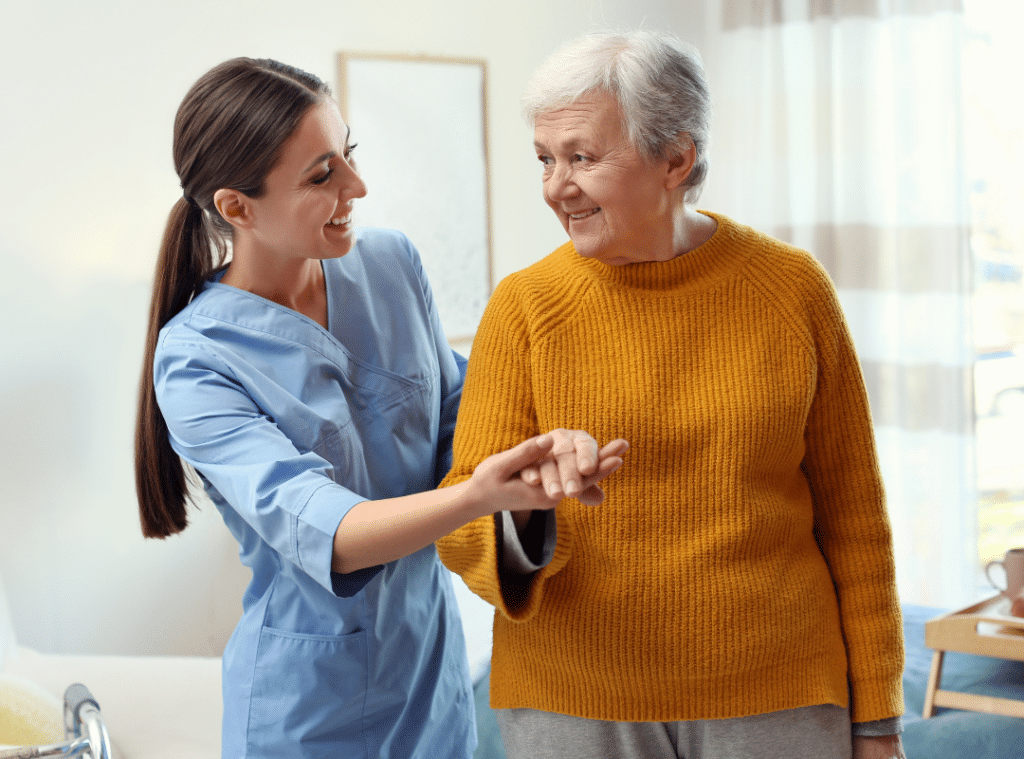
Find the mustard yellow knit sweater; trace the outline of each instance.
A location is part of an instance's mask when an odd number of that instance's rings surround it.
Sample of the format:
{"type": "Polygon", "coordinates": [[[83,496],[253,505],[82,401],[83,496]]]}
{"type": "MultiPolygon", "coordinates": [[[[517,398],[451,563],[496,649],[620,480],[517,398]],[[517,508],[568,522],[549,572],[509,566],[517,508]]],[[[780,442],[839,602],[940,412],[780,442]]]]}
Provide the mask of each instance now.
{"type": "Polygon", "coordinates": [[[490,700],[494,708],[526,707],[588,718],[627,721],[664,721],[727,718],[825,703],[850,705],[854,722],[882,719],[902,714],[902,636],[888,523],[866,396],[858,363],[832,286],[822,268],[806,253],[715,214],[719,225],[709,242],[670,262],[609,266],[578,256],[570,243],[498,285],[474,341],[454,443],[454,466],[444,485],[466,480],[482,458],[556,426],[587,430],[602,443],[621,436],[632,444],[623,468],[605,483],[606,502],[593,509],[567,498],[557,508],[558,543],[551,564],[526,579],[501,570],[493,517],[476,520],[438,542],[443,561],[496,609],[490,700]]]}

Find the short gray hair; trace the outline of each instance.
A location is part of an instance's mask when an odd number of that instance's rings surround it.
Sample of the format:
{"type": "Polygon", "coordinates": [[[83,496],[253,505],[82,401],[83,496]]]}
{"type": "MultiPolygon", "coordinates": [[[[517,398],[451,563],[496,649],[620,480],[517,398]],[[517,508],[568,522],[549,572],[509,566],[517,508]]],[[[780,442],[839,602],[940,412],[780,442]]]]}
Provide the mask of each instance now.
{"type": "Polygon", "coordinates": [[[605,91],[616,99],[622,112],[627,137],[640,155],[649,160],[672,158],[679,133],[687,132],[695,144],[696,161],[688,178],[684,201],[692,203],[697,200],[708,171],[710,147],[711,105],[710,92],[701,58],[696,49],[669,34],[645,31],[591,33],[567,44],[545,61],[532,77],[522,98],[524,116],[532,127],[538,116],[569,105],[593,91],[605,91]]]}

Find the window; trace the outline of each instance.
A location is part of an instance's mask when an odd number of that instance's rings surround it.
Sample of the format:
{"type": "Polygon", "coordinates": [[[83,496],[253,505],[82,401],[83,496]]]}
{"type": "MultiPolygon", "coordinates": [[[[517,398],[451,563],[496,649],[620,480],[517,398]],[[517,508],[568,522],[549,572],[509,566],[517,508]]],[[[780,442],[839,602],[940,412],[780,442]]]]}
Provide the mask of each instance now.
{"type": "Polygon", "coordinates": [[[1024,277],[1024,107],[1013,83],[1024,68],[1024,48],[1018,33],[1024,23],[1024,4],[1009,0],[969,0],[965,3],[967,34],[964,55],[965,130],[972,224],[971,245],[975,261],[974,334],[976,349],[975,386],[979,504],[979,535],[978,558],[981,565],[1012,547],[1024,546],[1024,277]]]}

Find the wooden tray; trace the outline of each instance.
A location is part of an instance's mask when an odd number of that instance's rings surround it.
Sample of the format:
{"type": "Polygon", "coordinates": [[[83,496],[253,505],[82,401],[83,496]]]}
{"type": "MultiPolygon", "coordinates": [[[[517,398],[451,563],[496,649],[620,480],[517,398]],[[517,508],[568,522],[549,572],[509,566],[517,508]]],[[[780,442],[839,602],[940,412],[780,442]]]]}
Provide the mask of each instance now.
{"type": "Polygon", "coordinates": [[[1024,699],[1020,700],[984,696],[940,689],[943,660],[946,651],[951,651],[1024,661],[1024,617],[1010,615],[1010,600],[1000,594],[968,607],[928,621],[925,626],[925,645],[935,651],[925,697],[923,716],[927,718],[934,716],[937,706],[1024,718],[1024,699]]]}

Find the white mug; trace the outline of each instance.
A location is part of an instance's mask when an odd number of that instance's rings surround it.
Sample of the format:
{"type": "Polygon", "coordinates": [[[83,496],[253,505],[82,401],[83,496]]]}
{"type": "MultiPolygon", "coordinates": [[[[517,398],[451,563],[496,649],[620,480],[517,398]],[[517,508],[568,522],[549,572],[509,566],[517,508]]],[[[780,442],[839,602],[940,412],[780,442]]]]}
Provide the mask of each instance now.
{"type": "Polygon", "coordinates": [[[1024,589],[1024,548],[1014,548],[1006,552],[1004,559],[990,561],[986,566],[985,570],[986,576],[992,586],[1011,599],[1016,598],[1024,589]],[[1005,571],[1006,583],[1005,588],[999,586],[992,578],[990,572],[991,568],[998,565],[1005,571]]]}

